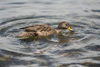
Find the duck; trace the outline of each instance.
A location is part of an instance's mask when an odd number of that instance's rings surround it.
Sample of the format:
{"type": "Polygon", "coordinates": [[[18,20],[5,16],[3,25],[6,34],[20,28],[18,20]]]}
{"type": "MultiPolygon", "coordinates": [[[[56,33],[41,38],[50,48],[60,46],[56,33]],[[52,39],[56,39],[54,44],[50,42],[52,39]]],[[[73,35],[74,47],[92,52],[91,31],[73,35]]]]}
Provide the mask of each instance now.
{"type": "Polygon", "coordinates": [[[46,24],[41,24],[33,25],[21,28],[19,29],[24,29],[25,31],[20,34],[17,35],[17,37],[27,38],[36,37],[49,37],[55,35],[53,34],[57,34],[58,35],[62,30],[63,29],[67,29],[71,31],[73,31],[70,26],[69,23],[65,22],[67,21],[62,21],[62,23],[61,21],[56,29],[55,29],[50,26],[46,24]]]}

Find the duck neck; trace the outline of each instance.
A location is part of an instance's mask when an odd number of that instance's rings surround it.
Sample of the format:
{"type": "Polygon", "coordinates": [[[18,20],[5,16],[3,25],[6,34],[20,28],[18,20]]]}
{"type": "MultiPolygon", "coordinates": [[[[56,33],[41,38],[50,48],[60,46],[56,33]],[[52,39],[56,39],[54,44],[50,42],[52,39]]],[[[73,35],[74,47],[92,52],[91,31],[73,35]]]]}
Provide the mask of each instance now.
{"type": "Polygon", "coordinates": [[[56,30],[56,34],[59,34],[61,31],[62,30],[57,28],[56,30]]]}

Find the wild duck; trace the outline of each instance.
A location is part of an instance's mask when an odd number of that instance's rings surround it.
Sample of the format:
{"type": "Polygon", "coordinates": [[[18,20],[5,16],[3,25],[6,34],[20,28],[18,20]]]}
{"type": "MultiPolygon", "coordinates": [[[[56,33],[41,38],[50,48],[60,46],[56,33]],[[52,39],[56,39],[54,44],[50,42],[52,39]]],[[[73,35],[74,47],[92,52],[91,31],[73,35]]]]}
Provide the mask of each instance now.
{"type": "Polygon", "coordinates": [[[66,22],[64,21],[60,23],[56,29],[53,28],[48,25],[44,24],[39,24],[25,27],[19,29],[24,29],[25,31],[18,35],[16,36],[19,37],[25,38],[34,37],[46,37],[51,36],[55,34],[59,34],[60,33],[62,29],[67,29],[71,31],[73,30],[71,29],[69,24],[66,22]]]}

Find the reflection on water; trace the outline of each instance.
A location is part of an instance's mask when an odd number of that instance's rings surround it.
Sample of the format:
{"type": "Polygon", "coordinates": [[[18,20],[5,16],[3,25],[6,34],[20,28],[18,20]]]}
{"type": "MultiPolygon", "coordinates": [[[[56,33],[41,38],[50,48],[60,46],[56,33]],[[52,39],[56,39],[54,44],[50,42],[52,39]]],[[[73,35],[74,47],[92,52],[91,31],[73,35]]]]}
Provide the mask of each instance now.
{"type": "Polygon", "coordinates": [[[81,0],[57,0],[59,1],[53,0],[42,0],[44,1],[36,0],[23,0],[17,1],[19,0],[13,1],[5,0],[1,0],[0,5],[1,6],[0,9],[0,67],[100,67],[100,23],[99,24],[100,18],[100,11],[99,7],[100,5],[100,1],[95,1],[91,0],[87,1],[81,0]],[[47,24],[54,28],[58,27],[56,26],[62,21],[67,21],[70,25],[74,32],[64,31],[58,36],[54,35],[52,38],[40,39],[22,39],[15,37],[20,33],[24,31],[22,30],[18,29],[29,25],[42,24],[47,24]]]}

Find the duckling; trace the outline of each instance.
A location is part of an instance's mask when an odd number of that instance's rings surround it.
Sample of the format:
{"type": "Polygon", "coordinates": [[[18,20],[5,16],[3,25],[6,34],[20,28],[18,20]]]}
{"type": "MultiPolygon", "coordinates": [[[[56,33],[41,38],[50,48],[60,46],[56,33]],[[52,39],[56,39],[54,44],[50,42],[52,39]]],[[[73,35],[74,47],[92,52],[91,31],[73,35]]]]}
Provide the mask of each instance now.
{"type": "Polygon", "coordinates": [[[72,30],[67,22],[64,21],[60,23],[56,29],[53,28],[48,25],[44,24],[39,24],[25,27],[19,29],[24,29],[25,31],[18,35],[16,36],[19,37],[25,38],[36,37],[47,37],[51,36],[55,34],[59,34],[60,33],[62,29],[67,29],[71,31],[72,31],[72,30]]]}

